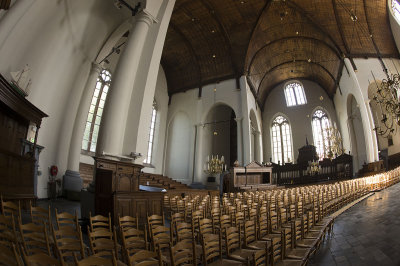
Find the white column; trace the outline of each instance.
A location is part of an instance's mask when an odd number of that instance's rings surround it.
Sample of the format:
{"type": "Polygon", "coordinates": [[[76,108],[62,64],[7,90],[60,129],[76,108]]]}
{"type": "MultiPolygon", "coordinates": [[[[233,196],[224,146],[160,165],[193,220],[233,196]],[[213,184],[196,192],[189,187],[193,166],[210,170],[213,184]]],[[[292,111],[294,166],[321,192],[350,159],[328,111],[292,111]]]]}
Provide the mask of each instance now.
{"type": "Polygon", "coordinates": [[[360,110],[365,139],[366,148],[367,156],[367,162],[371,162],[375,161],[375,154],[373,146],[373,133],[371,132],[370,125],[370,120],[368,116],[368,113],[366,105],[362,94],[362,90],[356,74],[348,58],[345,58],[344,61],[349,72],[351,77],[352,77],[355,87],[354,94],[353,94],[357,102],[360,106],[360,110]]]}
{"type": "Polygon", "coordinates": [[[370,128],[372,136],[373,145],[374,161],[379,161],[378,142],[377,135],[375,130],[372,130],[375,128],[374,121],[373,117],[370,103],[370,99],[366,99],[365,103],[367,110],[370,124],[370,128]]]}
{"type": "Polygon", "coordinates": [[[102,68],[98,63],[93,63],[83,92],[81,97],[80,102],[74,124],[70,145],[68,157],[68,161],[67,170],[79,172],[79,166],[81,149],[83,136],[87,118],[90,106],[97,80],[102,68]]]}
{"type": "Polygon", "coordinates": [[[150,27],[155,19],[144,11],[141,11],[134,19],[134,24],[127,41],[125,49],[121,55],[113,77],[113,79],[108,97],[105,107],[97,145],[96,153],[101,155],[103,151],[114,154],[120,154],[122,153],[126,122],[134,84],[138,70],[138,67],[146,39],[150,27]]]}
{"type": "Polygon", "coordinates": [[[195,167],[193,172],[194,174],[194,179],[193,177],[194,182],[199,182],[201,178],[203,171],[203,166],[202,149],[201,151],[202,144],[202,140],[203,136],[202,135],[202,131],[203,125],[200,123],[195,125],[196,134],[196,144],[194,153],[195,155],[195,167]]]}
{"type": "Polygon", "coordinates": [[[238,158],[237,159],[240,165],[243,165],[244,162],[243,157],[243,143],[242,124],[243,118],[235,118],[235,119],[237,123],[237,154],[238,158]]]}

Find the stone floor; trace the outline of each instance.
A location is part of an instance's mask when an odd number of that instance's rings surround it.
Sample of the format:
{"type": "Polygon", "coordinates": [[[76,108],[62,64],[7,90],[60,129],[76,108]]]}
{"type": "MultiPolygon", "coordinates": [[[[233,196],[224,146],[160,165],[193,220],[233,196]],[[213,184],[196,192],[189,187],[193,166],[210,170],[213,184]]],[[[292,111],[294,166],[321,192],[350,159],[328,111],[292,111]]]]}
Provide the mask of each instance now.
{"type": "Polygon", "coordinates": [[[322,265],[324,266],[337,265],[343,266],[348,265],[380,265],[400,265],[400,202],[399,198],[400,192],[400,182],[390,188],[380,191],[369,197],[352,207],[336,218],[332,236],[327,238],[321,246],[317,253],[310,261],[308,265],[322,265]]]}

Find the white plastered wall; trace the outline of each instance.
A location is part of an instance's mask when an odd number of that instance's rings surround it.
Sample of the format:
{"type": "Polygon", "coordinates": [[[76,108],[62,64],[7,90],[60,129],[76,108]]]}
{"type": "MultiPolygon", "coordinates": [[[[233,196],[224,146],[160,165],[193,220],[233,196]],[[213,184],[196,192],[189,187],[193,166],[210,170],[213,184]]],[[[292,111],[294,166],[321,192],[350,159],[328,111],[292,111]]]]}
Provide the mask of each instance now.
{"type": "MultiPolygon", "coordinates": [[[[375,58],[368,59],[353,59],[357,69],[356,73],[353,69],[348,59],[345,58],[346,66],[343,70],[340,82],[341,94],[337,92],[334,98],[338,120],[341,127],[344,147],[347,151],[351,150],[351,140],[348,130],[347,104],[347,100],[350,94],[354,96],[360,107],[360,111],[362,119],[367,153],[367,163],[376,161],[379,159],[378,154],[376,134],[373,130],[374,126],[374,123],[368,97],[368,88],[371,82],[374,82],[373,74],[376,80],[380,81],[386,78],[381,62],[375,58]]],[[[400,71],[400,63],[398,59],[382,59],[389,73],[397,73],[396,68],[400,71]]],[[[388,154],[391,155],[400,152],[400,139],[397,135],[393,137],[394,145],[388,148],[388,154]]]]}
{"type": "Polygon", "coordinates": [[[272,156],[272,144],[270,130],[272,122],[277,114],[283,114],[289,121],[292,132],[293,154],[294,162],[296,162],[298,155],[298,149],[305,145],[306,145],[306,136],[311,145],[313,142],[313,137],[311,121],[312,115],[316,108],[321,107],[326,111],[332,123],[337,123],[335,108],[332,101],[328,96],[324,89],[314,82],[307,80],[298,80],[303,85],[307,101],[307,104],[298,106],[287,107],[284,92],[284,87],[285,83],[280,84],[272,90],[266,100],[263,113],[263,121],[264,153],[264,160],[269,161],[272,156]],[[322,101],[319,97],[323,97],[322,101]]]}
{"type": "Polygon", "coordinates": [[[101,47],[112,31],[127,18],[128,12],[114,8],[113,2],[89,0],[83,1],[28,1],[17,1],[0,19],[0,72],[9,80],[9,72],[22,69],[27,63],[30,67],[32,83],[30,87],[30,93],[27,99],[50,116],[44,119],[39,133],[38,144],[45,147],[41,154],[39,163],[42,173],[38,178],[38,198],[47,197],[48,166],[57,164],[61,176],[66,170],[70,136],[71,137],[73,125],[80,98],[92,63],[101,47]]]}
{"type": "MultiPolygon", "coordinates": [[[[243,142],[244,164],[248,163],[250,159],[250,139],[249,130],[250,132],[249,118],[250,110],[248,106],[253,107],[257,116],[258,113],[258,122],[261,127],[259,107],[256,111],[255,103],[251,104],[252,100],[248,100],[249,96],[253,97],[247,85],[244,76],[239,79],[240,90],[237,89],[236,80],[232,79],[215,84],[211,84],[203,87],[201,97],[198,97],[199,89],[193,89],[180,93],[172,94],[171,103],[168,110],[167,129],[167,133],[171,122],[178,112],[185,113],[189,118],[191,123],[190,136],[190,145],[189,143],[190,154],[189,167],[190,181],[200,182],[205,183],[207,175],[203,171],[204,166],[208,152],[204,147],[206,142],[205,135],[205,131],[209,130],[207,127],[203,128],[202,124],[210,121],[205,121],[209,112],[215,105],[222,104],[229,106],[235,113],[236,118],[242,118],[243,135],[243,142]],[[195,147],[195,133],[197,125],[196,150],[195,147]],[[214,89],[216,87],[216,99],[214,103],[214,89]]],[[[164,160],[164,174],[168,174],[168,169],[174,166],[166,165],[170,163],[179,165],[179,160],[173,161],[164,160]]],[[[166,154],[168,150],[168,145],[172,144],[167,142],[164,149],[166,154]]],[[[174,176],[169,177],[174,178],[174,176]]]]}

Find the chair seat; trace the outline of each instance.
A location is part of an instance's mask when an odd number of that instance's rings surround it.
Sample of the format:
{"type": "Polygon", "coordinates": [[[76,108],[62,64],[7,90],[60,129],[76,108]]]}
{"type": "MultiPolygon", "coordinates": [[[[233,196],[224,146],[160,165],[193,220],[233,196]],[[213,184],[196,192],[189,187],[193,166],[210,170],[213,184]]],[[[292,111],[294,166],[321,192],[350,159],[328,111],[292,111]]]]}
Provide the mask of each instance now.
{"type": "Polygon", "coordinates": [[[259,241],[255,241],[246,246],[247,249],[256,250],[265,250],[266,246],[267,244],[269,248],[271,246],[271,242],[266,240],[262,241],[263,240],[257,240],[259,241]]]}
{"type": "Polygon", "coordinates": [[[271,239],[275,237],[279,237],[282,235],[279,233],[271,233],[273,234],[269,234],[264,236],[259,240],[264,241],[270,241],[273,240],[271,239]]]}
{"type": "Polygon", "coordinates": [[[298,247],[300,248],[291,249],[287,250],[285,255],[286,255],[287,258],[292,259],[298,259],[305,260],[309,257],[311,250],[310,248],[304,248],[298,247]]]}
{"type": "Polygon", "coordinates": [[[297,247],[308,248],[313,248],[316,244],[318,241],[318,239],[303,239],[301,240],[296,240],[296,249],[297,247]]]}
{"type": "Polygon", "coordinates": [[[214,261],[216,262],[209,263],[206,265],[213,266],[218,266],[235,265],[243,265],[243,263],[238,261],[225,259],[221,259],[223,260],[214,261]]]}
{"type": "Polygon", "coordinates": [[[244,262],[247,262],[247,259],[251,260],[252,256],[256,251],[257,250],[243,249],[239,249],[229,254],[228,257],[230,259],[236,260],[244,262]]]}
{"type": "Polygon", "coordinates": [[[310,231],[306,234],[305,239],[314,239],[314,238],[318,239],[322,237],[322,235],[323,231],[310,231]]]}
{"type": "Polygon", "coordinates": [[[304,265],[304,261],[300,260],[284,259],[286,260],[279,260],[272,265],[276,266],[300,266],[304,265]]]}

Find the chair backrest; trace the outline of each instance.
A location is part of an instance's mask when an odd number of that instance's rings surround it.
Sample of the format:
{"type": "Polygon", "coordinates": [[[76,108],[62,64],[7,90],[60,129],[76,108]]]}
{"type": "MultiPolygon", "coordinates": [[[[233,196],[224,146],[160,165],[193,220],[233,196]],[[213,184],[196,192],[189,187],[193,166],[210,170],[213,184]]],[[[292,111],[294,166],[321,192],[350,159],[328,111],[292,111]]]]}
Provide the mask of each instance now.
{"type": "Polygon", "coordinates": [[[45,225],[38,225],[31,223],[27,224],[23,224],[22,225],[20,221],[19,225],[22,242],[23,247],[28,256],[37,253],[44,253],[50,256],[50,248],[47,231],[45,225]]]}
{"type": "Polygon", "coordinates": [[[206,219],[200,219],[199,224],[199,230],[200,234],[213,234],[214,232],[214,228],[212,220],[210,219],[204,218],[206,219]]]}
{"type": "Polygon", "coordinates": [[[63,226],[57,230],[52,225],[52,231],[54,243],[57,252],[59,257],[63,260],[68,260],[68,258],[74,258],[74,253],[80,253],[80,257],[83,258],[85,257],[85,253],[82,235],[80,228],[76,230],[71,226],[63,226]]]}
{"type": "Polygon", "coordinates": [[[127,258],[128,258],[136,252],[140,250],[146,250],[150,247],[148,247],[147,238],[147,232],[146,227],[144,231],[133,228],[132,228],[122,231],[121,231],[121,237],[124,251],[125,251],[127,258]]]}
{"type": "Polygon", "coordinates": [[[164,213],[162,216],[158,215],[152,215],[147,217],[147,223],[150,235],[153,228],[153,227],[158,226],[164,226],[164,213]]]}
{"type": "Polygon", "coordinates": [[[194,247],[194,243],[193,243],[186,241],[179,241],[181,242],[177,242],[173,247],[171,242],[170,246],[170,250],[171,262],[172,266],[181,265],[197,265],[195,256],[194,247]]]}
{"type": "Polygon", "coordinates": [[[21,219],[21,209],[19,200],[17,204],[11,201],[4,201],[2,196],[0,197],[1,201],[1,210],[3,215],[5,216],[9,216],[13,215],[16,223],[17,222],[21,219]]]}
{"type": "Polygon", "coordinates": [[[99,256],[108,256],[114,252],[115,255],[118,259],[118,249],[115,228],[112,232],[105,230],[99,230],[92,232],[88,229],[88,234],[90,245],[90,247],[92,254],[99,256]]]}
{"type": "Polygon", "coordinates": [[[254,220],[249,220],[251,221],[246,221],[244,225],[244,242],[245,246],[247,246],[257,240],[256,231],[256,224],[254,220]]]}
{"type": "Polygon", "coordinates": [[[266,244],[266,249],[257,250],[256,252],[252,254],[252,260],[251,265],[256,266],[263,266],[261,265],[267,266],[268,264],[268,249],[266,244]]]}
{"type": "Polygon", "coordinates": [[[226,246],[226,251],[228,255],[229,255],[236,250],[240,249],[241,247],[241,242],[240,225],[239,228],[235,227],[230,227],[226,228],[225,234],[226,246]]]}
{"type": "Polygon", "coordinates": [[[222,259],[222,250],[221,236],[221,232],[218,233],[220,234],[206,234],[202,236],[203,257],[203,265],[207,265],[208,263],[217,259],[222,259]]]}
{"type": "Polygon", "coordinates": [[[78,218],[77,211],[75,211],[75,215],[71,214],[67,212],[60,213],[59,214],[57,209],[55,209],[55,213],[57,226],[58,229],[62,229],[60,228],[63,227],[67,226],[72,227],[76,230],[80,227],[78,222],[78,218]]]}
{"type": "Polygon", "coordinates": [[[4,243],[8,246],[11,246],[9,244],[13,242],[18,244],[18,239],[13,215],[9,216],[4,216],[2,213],[0,216],[0,243],[4,243]]]}
{"type": "Polygon", "coordinates": [[[105,258],[94,255],[87,257],[79,261],[78,260],[76,256],[75,257],[75,264],[78,266],[91,266],[95,265],[110,266],[117,266],[117,260],[114,254],[112,254],[112,258],[105,258]]]}
{"type": "Polygon", "coordinates": [[[156,247],[159,247],[161,249],[168,248],[171,241],[171,235],[170,228],[163,226],[157,226],[152,229],[152,233],[151,234],[152,236],[153,250],[156,250],[156,247]]]}
{"type": "Polygon", "coordinates": [[[281,236],[275,236],[277,237],[273,237],[271,243],[271,265],[273,265],[279,260],[282,258],[282,243],[281,236]]]}
{"type": "Polygon", "coordinates": [[[268,217],[266,216],[260,216],[258,220],[258,238],[262,238],[268,234],[269,232],[269,228],[268,217]]]}
{"type": "Polygon", "coordinates": [[[194,230],[192,224],[186,223],[177,223],[176,227],[177,237],[177,242],[181,241],[188,240],[192,241],[194,238],[194,230]]]}
{"type": "Polygon", "coordinates": [[[138,216],[137,214],[136,217],[127,216],[121,217],[119,215],[118,220],[118,225],[121,231],[123,231],[128,230],[132,228],[139,229],[138,216]]]}
{"type": "Polygon", "coordinates": [[[90,231],[92,232],[100,230],[107,230],[110,232],[112,231],[111,222],[111,215],[109,212],[108,217],[107,217],[100,215],[92,216],[90,212],[89,218],[90,224],[90,231]]]}
{"type": "Polygon", "coordinates": [[[42,253],[38,253],[31,255],[26,255],[24,251],[23,254],[24,260],[27,266],[32,266],[41,265],[46,266],[44,265],[53,266],[59,266],[64,265],[61,261],[47,254],[42,253]]]}
{"type": "Polygon", "coordinates": [[[133,255],[129,257],[130,264],[133,265],[138,266],[136,265],[143,266],[154,266],[158,265],[160,266],[162,265],[161,252],[159,248],[157,248],[158,252],[143,250],[137,252],[133,255]]]}
{"type": "Polygon", "coordinates": [[[0,260],[2,265],[16,265],[20,266],[24,265],[20,255],[14,243],[9,243],[12,245],[3,245],[3,243],[0,243],[0,260]]]}
{"type": "Polygon", "coordinates": [[[48,225],[48,229],[50,229],[52,223],[51,220],[50,204],[47,209],[45,209],[41,207],[36,206],[32,206],[32,204],[30,201],[30,210],[31,222],[35,224],[44,225],[45,223],[47,227],[48,225]]]}

